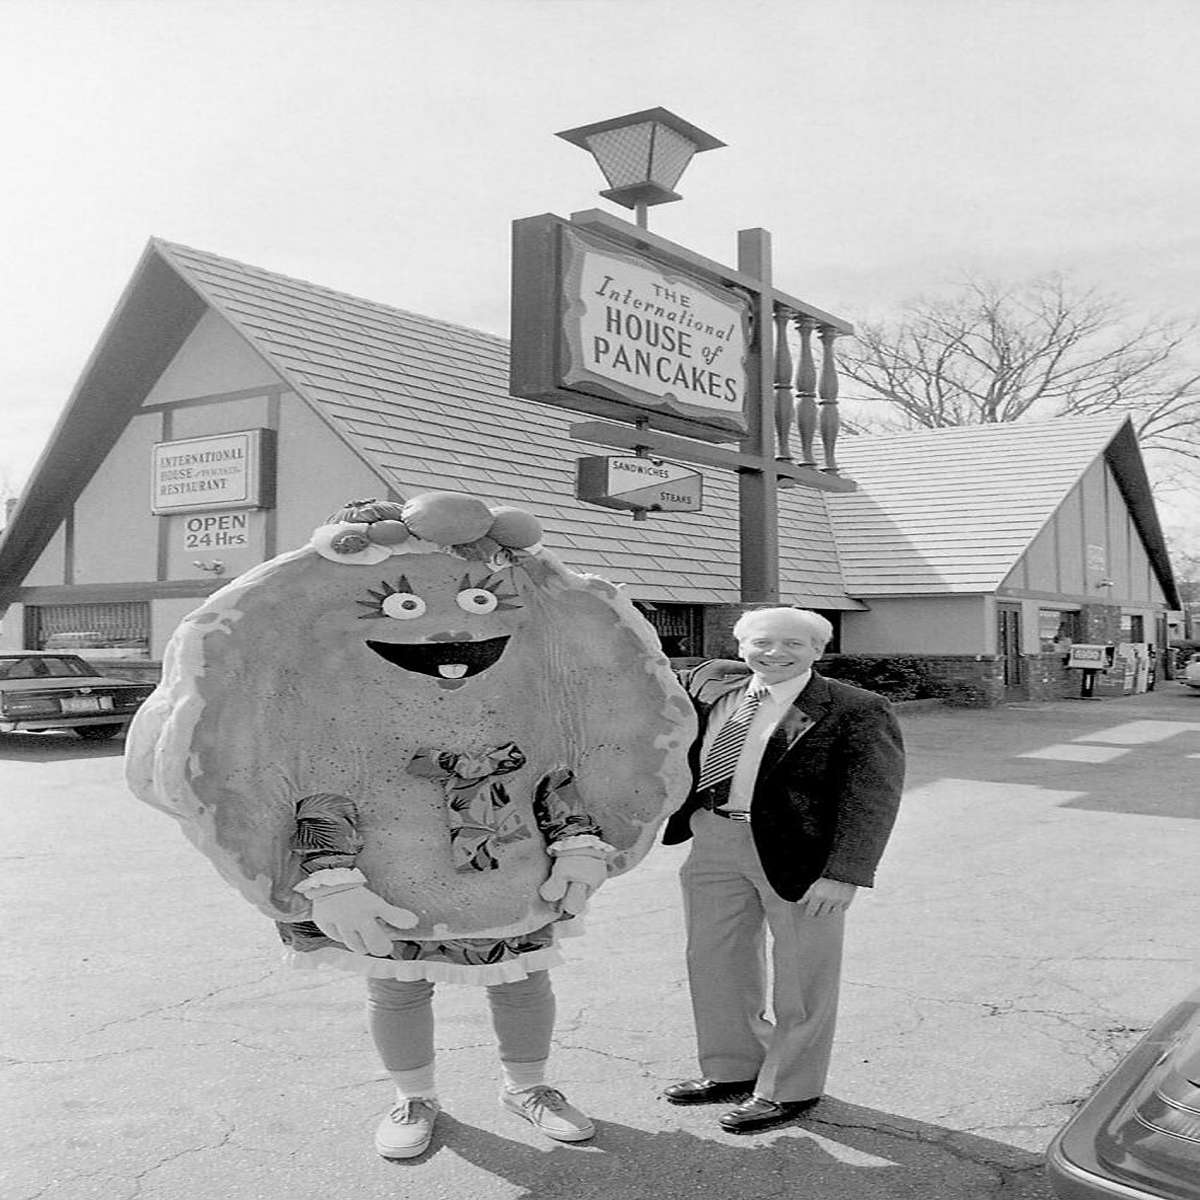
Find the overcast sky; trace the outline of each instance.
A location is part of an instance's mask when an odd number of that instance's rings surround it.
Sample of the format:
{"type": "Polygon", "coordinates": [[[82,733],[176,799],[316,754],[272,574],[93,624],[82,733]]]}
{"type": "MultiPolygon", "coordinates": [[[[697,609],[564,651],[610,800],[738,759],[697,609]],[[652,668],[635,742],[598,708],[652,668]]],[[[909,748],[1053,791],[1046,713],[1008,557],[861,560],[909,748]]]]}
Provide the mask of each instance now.
{"type": "MultiPolygon", "coordinates": [[[[589,155],[552,135],[572,126],[661,104],[729,144],[696,158],[678,185],[685,201],[651,210],[651,229],[717,260],[735,261],[737,230],[761,226],[772,231],[777,284],[822,308],[858,321],[973,272],[1015,280],[1057,268],[1129,298],[1142,315],[1200,313],[1200,4],[1193,0],[452,0],[0,0],[0,146],[3,152],[0,371],[4,389],[0,482],[19,487],[39,455],[149,236],[166,238],[410,310],[508,335],[509,224],[515,217],[610,206],[595,194],[604,183],[589,155]]],[[[1179,498],[1164,513],[1169,529],[1185,524],[1179,498]]]]}

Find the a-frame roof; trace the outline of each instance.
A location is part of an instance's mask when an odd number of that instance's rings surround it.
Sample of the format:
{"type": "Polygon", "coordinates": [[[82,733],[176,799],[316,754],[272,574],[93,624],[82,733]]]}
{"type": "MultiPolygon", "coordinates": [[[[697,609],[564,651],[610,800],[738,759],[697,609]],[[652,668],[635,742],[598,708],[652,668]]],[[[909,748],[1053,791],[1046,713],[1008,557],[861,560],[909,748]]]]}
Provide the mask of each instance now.
{"type": "MultiPolygon", "coordinates": [[[[447,487],[530,508],[544,521],[548,543],[572,565],[628,585],[638,599],[695,603],[735,603],[738,599],[737,483],[728,473],[705,470],[705,512],[655,516],[642,523],[574,500],[574,458],[606,451],[571,440],[566,431],[575,414],[509,396],[507,389],[507,343],[498,337],[362,299],[184,246],[153,238],[70,399],[0,544],[0,604],[13,595],[76,497],[205,311],[214,309],[363,461],[402,495],[447,487]]],[[[1111,415],[1093,419],[964,427],[841,440],[839,459],[861,490],[845,495],[794,489],[780,493],[781,590],[784,600],[827,609],[862,607],[856,597],[993,592],[1094,460],[1104,455],[1129,506],[1169,603],[1178,604],[1170,566],[1132,424],[1111,415]]]]}
{"type": "Polygon", "coordinates": [[[840,456],[846,472],[858,481],[860,491],[829,497],[844,579],[850,595],[869,597],[994,592],[1089,468],[1103,455],[1126,502],[1169,604],[1178,605],[1169,559],[1131,420],[1111,414],[1095,417],[960,427],[845,439],[840,456]]]}
{"type": "MultiPolygon", "coordinates": [[[[699,603],[736,603],[739,597],[737,483],[729,472],[705,471],[705,511],[698,514],[658,514],[643,522],[574,500],[575,458],[606,451],[571,440],[566,429],[576,415],[508,395],[507,343],[500,338],[355,297],[179,245],[153,239],[54,433],[0,547],[0,600],[15,588],[90,475],[206,307],[218,311],[349,447],[402,495],[443,488],[469,491],[489,501],[516,503],[537,513],[547,530],[546,543],[572,565],[626,584],[637,599],[699,603]]],[[[824,494],[799,488],[780,494],[781,591],[785,600],[828,609],[862,607],[843,590],[824,494]]]]}

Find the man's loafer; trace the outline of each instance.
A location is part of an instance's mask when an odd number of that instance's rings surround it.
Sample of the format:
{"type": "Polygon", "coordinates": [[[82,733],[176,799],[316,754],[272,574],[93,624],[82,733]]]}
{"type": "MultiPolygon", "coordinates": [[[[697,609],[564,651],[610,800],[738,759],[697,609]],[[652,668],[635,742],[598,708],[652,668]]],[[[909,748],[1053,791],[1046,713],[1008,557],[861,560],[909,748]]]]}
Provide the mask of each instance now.
{"type": "Polygon", "coordinates": [[[727,1082],[702,1078],[685,1081],[671,1085],[664,1090],[663,1095],[668,1102],[680,1105],[715,1103],[729,1100],[752,1093],[756,1080],[748,1080],[727,1082]]]}
{"type": "Polygon", "coordinates": [[[788,1102],[776,1102],[752,1095],[747,1101],[719,1118],[719,1124],[726,1132],[741,1134],[758,1132],[788,1123],[816,1105],[820,1101],[820,1096],[800,1101],[788,1102]]]}

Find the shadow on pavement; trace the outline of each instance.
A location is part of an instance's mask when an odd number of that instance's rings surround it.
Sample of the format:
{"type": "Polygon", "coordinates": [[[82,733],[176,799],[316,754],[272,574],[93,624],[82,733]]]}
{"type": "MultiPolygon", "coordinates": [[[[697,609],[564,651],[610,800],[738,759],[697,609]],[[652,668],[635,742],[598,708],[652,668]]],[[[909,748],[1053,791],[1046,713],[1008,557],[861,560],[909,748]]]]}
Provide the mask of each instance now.
{"type": "Polygon", "coordinates": [[[531,1145],[470,1126],[443,1112],[439,1118],[432,1150],[420,1159],[391,1163],[397,1170],[419,1172],[405,1178],[419,1183],[421,1164],[427,1163],[441,1175],[447,1155],[455,1156],[511,1186],[522,1189],[512,1200],[618,1200],[651,1197],[661,1200],[745,1200],[766,1196],[809,1196],[823,1200],[982,1200],[1001,1195],[1007,1200],[1050,1200],[1041,1156],[1010,1145],[827,1098],[816,1113],[765,1135],[739,1137],[715,1131],[710,1139],[682,1130],[653,1133],[608,1121],[598,1121],[595,1139],[581,1145],[531,1145]]]}

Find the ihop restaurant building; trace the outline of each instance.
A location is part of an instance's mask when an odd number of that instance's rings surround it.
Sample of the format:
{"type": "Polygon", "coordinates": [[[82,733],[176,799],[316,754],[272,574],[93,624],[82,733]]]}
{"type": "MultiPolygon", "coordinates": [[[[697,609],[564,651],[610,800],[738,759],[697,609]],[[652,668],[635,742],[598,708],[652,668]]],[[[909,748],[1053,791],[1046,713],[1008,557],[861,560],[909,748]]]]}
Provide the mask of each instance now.
{"type": "MultiPolygon", "coordinates": [[[[728,631],[739,612],[737,482],[731,473],[704,470],[704,511],[655,515],[640,521],[575,499],[575,458],[603,452],[570,439],[567,412],[509,395],[506,341],[171,243],[150,241],[0,539],[0,648],[71,648],[131,676],[156,676],[166,642],[179,619],[240,572],[305,542],[330,513],[349,500],[453,489],[530,510],[543,522],[546,544],[571,566],[620,583],[655,625],[669,655],[686,659],[732,652],[728,631]]],[[[919,657],[944,679],[976,682],[992,701],[1077,693],[1061,648],[1071,641],[1166,643],[1166,616],[1179,602],[1136,438],[1127,419],[1107,418],[937,430],[885,437],[845,437],[838,447],[843,473],[859,483],[847,494],[796,488],[779,493],[782,600],[821,611],[834,623],[840,654],[919,657]]]]}

